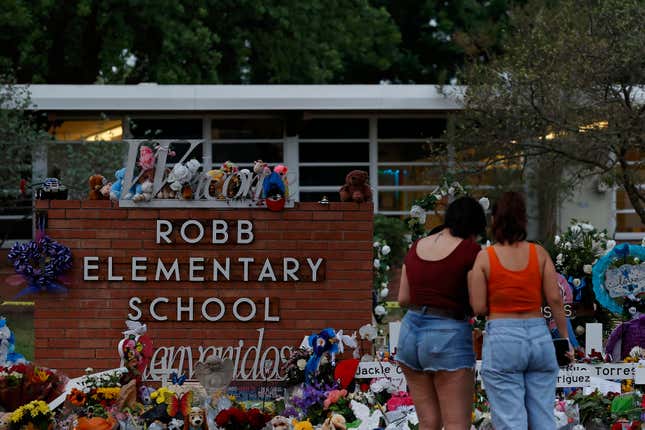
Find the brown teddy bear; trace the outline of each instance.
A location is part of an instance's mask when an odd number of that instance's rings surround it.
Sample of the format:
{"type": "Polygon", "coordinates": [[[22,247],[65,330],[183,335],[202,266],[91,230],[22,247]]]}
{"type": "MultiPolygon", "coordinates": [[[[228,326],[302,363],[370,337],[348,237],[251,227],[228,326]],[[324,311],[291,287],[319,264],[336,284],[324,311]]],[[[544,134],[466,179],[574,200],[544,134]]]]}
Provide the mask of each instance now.
{"type": "Polygon", "coordinates": [[[339,190],[341,202],[349,202],[353,201],[359,203],[364,202],[368,202],[372,200],[372,193],[368,183],[368,173],[361,170],[353,170],[348,173],[346,177],[346,183],[339,190]]]}
{"type": "Polygon", "coordinates": [[[105,195],[101,191],[105,184],[106,180],[102,175],[96,174],[89,177],[89,186],[88,199],[93,200],[99,200],[106,199],[105,195]]]}

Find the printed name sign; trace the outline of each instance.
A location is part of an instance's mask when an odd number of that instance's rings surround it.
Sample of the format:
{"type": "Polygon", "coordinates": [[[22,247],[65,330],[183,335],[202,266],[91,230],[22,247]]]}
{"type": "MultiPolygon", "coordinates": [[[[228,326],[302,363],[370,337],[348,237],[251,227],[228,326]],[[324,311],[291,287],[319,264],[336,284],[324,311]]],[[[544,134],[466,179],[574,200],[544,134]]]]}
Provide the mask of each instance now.
{"type": "Polygon", "coordinates": [[[591,385],[592,370],[585,365],[573,365],[560,369],[557,379],[556,387],[586,387],[591,385]]]}
{"type": "Polygon", "coordinates": [[[398,365],[388,362],[360,362],[355,374],[355,378],[359,379],[384,377],[395,378],[403,377],[403,371],[398,365]]]}

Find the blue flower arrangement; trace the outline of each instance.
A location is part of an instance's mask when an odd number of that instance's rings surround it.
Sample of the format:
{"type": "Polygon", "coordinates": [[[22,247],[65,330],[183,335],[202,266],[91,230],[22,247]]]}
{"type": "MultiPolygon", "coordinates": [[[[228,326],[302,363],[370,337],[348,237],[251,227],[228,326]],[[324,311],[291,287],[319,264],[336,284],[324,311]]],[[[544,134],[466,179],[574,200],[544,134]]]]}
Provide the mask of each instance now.
{"type": "Polygon", "coordinates": [[[605,280],[605,274],[607,270],[615,266],[616,261],[627,261],[630,256],[632,261],[634,257],[641,261],[645,261],[645,247],[627,244],[622,244],[615,247],[610,251],[599,259],[593,267],[592,274],[593,290],[596,296],[597,301],[604,307],[615,314],[621,314],[623,309],[620,304],[611,298],[604,286],[605,280]]]}
{"type": "Polygon", "coordinates": [[[65,292],[66,288],[62,286],[58,278],[72,266],[72,257],[70,249],[47,236],[40,230],[35,240],[25,243],[15,243],[8,254],[8,258],[12,263],[15,271],[28,285],[18,293],[17,297],[29,294],[36,294],[42,292],[65,292]]]}

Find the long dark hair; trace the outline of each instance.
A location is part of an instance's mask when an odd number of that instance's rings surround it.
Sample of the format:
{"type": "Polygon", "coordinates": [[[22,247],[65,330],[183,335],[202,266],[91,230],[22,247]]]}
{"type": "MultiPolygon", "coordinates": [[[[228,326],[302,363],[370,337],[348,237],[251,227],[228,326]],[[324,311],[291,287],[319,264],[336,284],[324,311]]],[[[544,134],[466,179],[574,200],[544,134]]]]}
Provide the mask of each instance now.
{"type": "Polygon", "coordinates": [[[486,226],[486,219],[484,211],[478,201],[471,197],[467,196],[462,196],[450,203],[446,211],[444,219],[444,223],[432,229],[429,234],[432,235],[446,228],[448,228],[453,236],[465,239],[470,237],[484,234],[486,226]]]}
{"type": "Polygon", "coordinates": [[[498,243],[504,243],[511,244],[525,240],[527,236],[527,215],[524,197],[519,192],[505,192],[497,201],[493,206],[492,216],[493,214],[492,232],[493,236],[498,243]]]}

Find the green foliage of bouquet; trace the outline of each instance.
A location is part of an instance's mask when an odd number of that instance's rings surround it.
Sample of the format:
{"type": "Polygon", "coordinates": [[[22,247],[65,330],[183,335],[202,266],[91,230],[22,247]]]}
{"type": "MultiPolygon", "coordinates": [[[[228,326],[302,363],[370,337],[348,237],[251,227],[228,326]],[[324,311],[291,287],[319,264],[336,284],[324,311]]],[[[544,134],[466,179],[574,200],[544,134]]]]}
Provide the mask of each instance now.
{"type": "Polygon", "coordinates": [[[554,263],[558,272],[566,276],[570,276],[574,278],[590,278],[592,271],[592,267],[599,257],[603,255],[615,245],[615,241],[607,239],[607,234],[606,230],[599,231],[592,225],[587,222],[579,222],[573,219],[566,231],[561,234],[555,236],[551,252],[554,263]]]}

